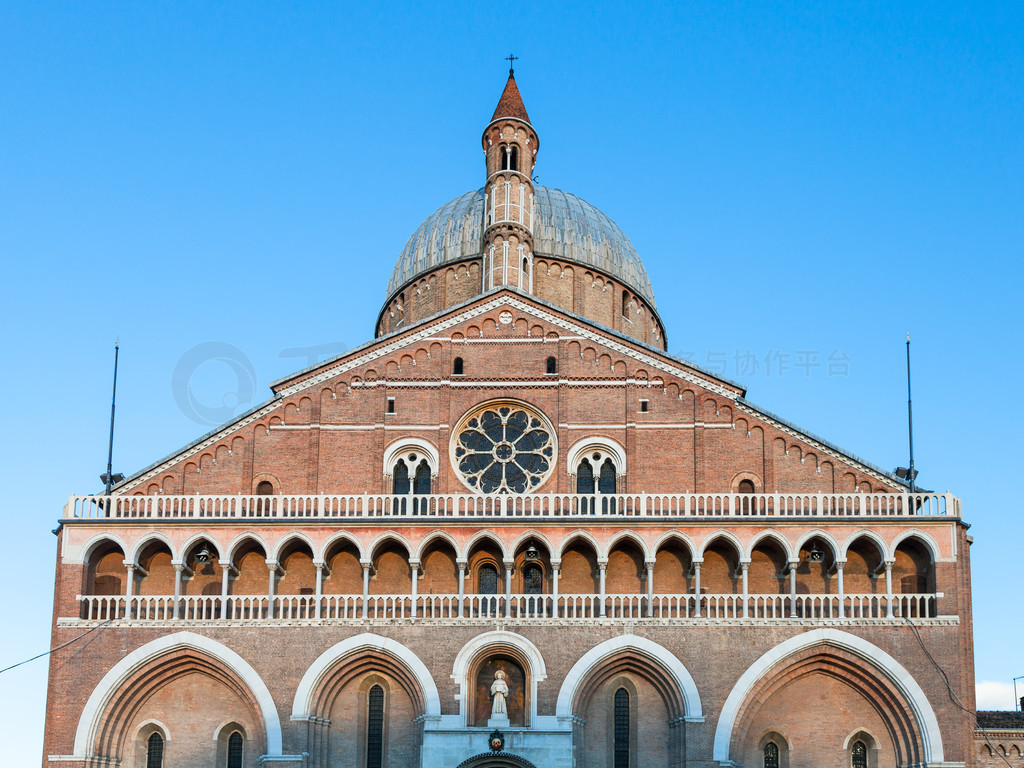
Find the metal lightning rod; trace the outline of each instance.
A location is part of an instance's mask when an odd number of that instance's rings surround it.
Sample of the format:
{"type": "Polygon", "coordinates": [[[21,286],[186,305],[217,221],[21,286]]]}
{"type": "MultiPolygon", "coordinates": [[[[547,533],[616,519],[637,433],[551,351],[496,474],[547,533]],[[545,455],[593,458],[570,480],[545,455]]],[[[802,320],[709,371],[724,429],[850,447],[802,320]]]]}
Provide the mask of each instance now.
{"type": "Polygon", "coordinates": [[[119,338],[115,340],[115,354],[112,397],[108,451],[108,461],[106,473],[101,478],[105,484],[105,495],[109,496],[113,485],[112,458],[115,417],[116,395],[116,387],[118,363],[119,351],[119,338]]]}
{"type": "Polygon", "coordinates": [[[908,330],[906,338],[907,372],[908,396],[908,424],[909,446],[909,466],[908,477],[910,481],[910,492],[915,494],[915,477],[916,473],[914,468],[913,445],[912,409],[911,386],[911,368],[910,345],[910,335],[908,330]]]}

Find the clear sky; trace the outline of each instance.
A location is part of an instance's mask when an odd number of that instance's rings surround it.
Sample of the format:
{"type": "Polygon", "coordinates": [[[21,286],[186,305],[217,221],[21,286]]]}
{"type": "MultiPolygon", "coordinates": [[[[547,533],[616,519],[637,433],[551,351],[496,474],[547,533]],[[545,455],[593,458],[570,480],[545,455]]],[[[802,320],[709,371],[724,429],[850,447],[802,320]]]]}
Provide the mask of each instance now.
{"type": "MultiPolygon", "coordinates": [[[[1005,685],[1024,672],[1019,571],[1024,518],[1013,495],[1023,459],[1014,423],[1022,375],[1020,300],[1024,222],[1024,4],[972,3],[425,3],[0,3],[0,253],[3,257],[4,398],[10,408],[1,464],[7,490],[0,668],[45,650],[49,644],[56,523],[68,494],[94,491],[105,467],[113,339],[122,341],[115,470],[130,474],[211,429],[208,422],[264,400],[268,382],[306,365],[309,346],[332,354],[370,339],[394,260],[420,221],[444,202],[483,183],[479,137],[502,91],[510,51],[520,56],[516,77],[540,138],[539,182],[572,191],[605,211],[625,230],[647,264],[672,351],[742,382],[751,400],[887,469],[907,464],[904,333],[913,333],[915,445],[921,485],[960,494],[972,533],[977,680],[986,681],[984,706],[1013,707],[1005,685]],[[244,360],[255,388],[239,387],[224,357],[244,360]]],[[[47,664],[42,659],[0,676],[0,737],[7,766],[39,764],[47,664]]]]}

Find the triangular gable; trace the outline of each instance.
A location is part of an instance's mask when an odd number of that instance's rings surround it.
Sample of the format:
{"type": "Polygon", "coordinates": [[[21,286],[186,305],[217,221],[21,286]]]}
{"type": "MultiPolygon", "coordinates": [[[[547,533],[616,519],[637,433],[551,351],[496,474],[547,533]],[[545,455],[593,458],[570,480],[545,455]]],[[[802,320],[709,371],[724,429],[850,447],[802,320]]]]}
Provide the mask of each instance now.
{"type": "Polygon", "coordinates": [[[436,340],[440,335],[497,309],[506,307],[643,364],[650,369],[684,381],[732,402],[737,410],[753,416],[780,431],[807,443],[823,453],[858,466],[867,474],[888,484],[904,485],[885,471],[783,420],[745,400],[743,388],[689,363],[534,297],[503,286],[407,328],[369,342],[356,349],[272,383],[273,397],[133,475],[115,490],[121,492],[134,490],[171,466],[202,452],[228,435],[269,415],[288,399],[356,369],[428,340],[436,340]]]}

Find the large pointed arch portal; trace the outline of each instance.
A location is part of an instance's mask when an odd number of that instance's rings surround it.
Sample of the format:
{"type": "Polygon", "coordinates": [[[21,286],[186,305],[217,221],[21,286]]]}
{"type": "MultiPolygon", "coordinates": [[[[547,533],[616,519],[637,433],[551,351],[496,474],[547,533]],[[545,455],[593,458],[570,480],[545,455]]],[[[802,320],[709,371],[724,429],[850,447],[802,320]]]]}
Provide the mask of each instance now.
{"type": "Polygon", "coordinates": [[[923,690],[906,669],[881,648],[853,634],[830,628],[820,628],[792,637],[766,652],[749,667],[735,684],[724,704],[715,733],[713,759],[724,764],[737,759],[734,753],[751,703],[763,695],[765,687],[784,679],[791,666],[813,669],[816,657],[821,657],[830,668],[845,667],[852,684],[872,687],[876,700],[887,702],[888,723],[903,757],[898,764],[943,764],[945,759],[942,739],[936,716],[923,690]]]}

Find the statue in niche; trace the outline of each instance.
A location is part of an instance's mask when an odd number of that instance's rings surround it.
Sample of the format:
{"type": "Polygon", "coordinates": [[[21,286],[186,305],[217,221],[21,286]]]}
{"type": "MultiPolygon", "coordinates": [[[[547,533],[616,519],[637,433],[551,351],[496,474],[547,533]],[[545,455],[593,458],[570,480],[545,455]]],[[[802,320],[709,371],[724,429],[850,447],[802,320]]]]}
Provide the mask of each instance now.
{"type": "Polygon", "coordinates": [[[509,687],[505,678],[505,673],[501,668],[494,672],[494,681],[490,688],[492,700],[491,717],[507,717],[508,715],[506,699],[509,694],[509,687]]]}

